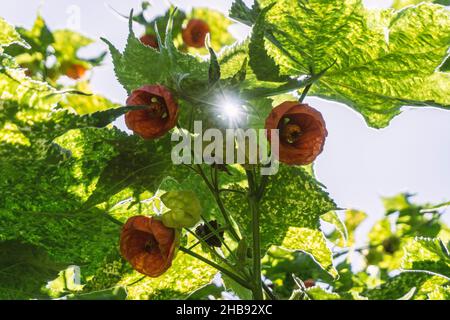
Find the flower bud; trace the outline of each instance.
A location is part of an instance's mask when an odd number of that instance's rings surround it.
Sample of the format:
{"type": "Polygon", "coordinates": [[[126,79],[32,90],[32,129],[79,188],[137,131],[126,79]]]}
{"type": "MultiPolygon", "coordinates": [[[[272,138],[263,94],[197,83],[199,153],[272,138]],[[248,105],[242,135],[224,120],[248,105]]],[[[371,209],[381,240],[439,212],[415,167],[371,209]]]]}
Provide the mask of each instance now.
{"type": "Polygon", "coordinates": [[[189,228],[195,226],[200,219],[202,210],[201,205],[195,193],[191,191],[172,191],[164,194],[161,199],[164,204],[169,210],[162,215],[161,219],[165,226],[172,228],[189,228]]]}

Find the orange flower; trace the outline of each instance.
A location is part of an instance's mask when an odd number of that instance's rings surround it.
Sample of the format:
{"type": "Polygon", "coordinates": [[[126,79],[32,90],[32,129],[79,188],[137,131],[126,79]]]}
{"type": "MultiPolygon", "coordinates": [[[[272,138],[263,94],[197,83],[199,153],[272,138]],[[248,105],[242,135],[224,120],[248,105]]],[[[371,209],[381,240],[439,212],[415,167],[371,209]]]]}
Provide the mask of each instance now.
{"type": "MultiPolygon", "coordinates": [[[[301,104],[297,102],[291,102],[287,101],[274,108],[266,120],[265,128],[268,130],[273,129],[279,129],[279,136],[280,140],[278,157],[279,161],[291,165],[306,165],[312,163],[323,150],[323,148],[327,134],[325,123],[321,113],[306,104],[301,104]]],[[[269,142],[272,136],[267,131],[269,142]]]]}
{"type": "Polygon", "coordinates": [[[148,106],[148,108],[139,110],[135,110],[128,112],[125,116],[125,121],[128,128],[145,139],[154,139],[162,136],[176,125],[179,108],[172,95],[168,89],[160,85],[147,85],[133,91],[126,102],[128,106],[148,106]]]}
{"type": "Polygon", "coordinates": [[[196,48],[200,48],[204,47],[206,35],[211,31],[208,25],[205,21],[197,19],[191,19],[188,23],[186,27],[182,31],[182,37],[185,44],[192,47],[196,48]]]}
{"type": "Polygon", "coordinates": [[[141,44],[142,43],[145,45],[149,46],[153,48],[158,49],[159,47],[157,40],[157,38],[153,35],[147,34],[145,34],[140,37],[141,44]]]}
{"type": "Polygon", "coordinates": [[[175,251],[175,229],[165,227],[161,222],[151,217],[141,216],[135,216],[128,219],[123,227],[120,239],[120,250],[122,255],[133,267],[137,271],[150,277],[158,277],[168,270],[171,266],[175,251]]]}
{"type": "Polygon", "coordinates": [[[77,80],[84,76],[85,72],[86,74],[86,68],[83,66],[78,64],[75,64],[71,65],[67,68],[65,73],[66,75],[67,76],[72,79],[77,80]]]}

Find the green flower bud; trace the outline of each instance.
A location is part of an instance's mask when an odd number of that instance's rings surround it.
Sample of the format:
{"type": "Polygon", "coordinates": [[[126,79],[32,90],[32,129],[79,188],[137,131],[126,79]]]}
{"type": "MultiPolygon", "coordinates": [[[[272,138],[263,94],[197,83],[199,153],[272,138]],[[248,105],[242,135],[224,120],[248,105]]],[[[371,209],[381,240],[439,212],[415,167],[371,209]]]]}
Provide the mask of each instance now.
{"type": "Polygon", "coordinates": [[[189,228],[194,226],[199,222],[202,210],[201,205],[195,193],[191,191],[172,191],[164,194],[161,199],[164,204],[169,210],[162,215],[161,219],[164,225],[171,228],[189,228]]]}

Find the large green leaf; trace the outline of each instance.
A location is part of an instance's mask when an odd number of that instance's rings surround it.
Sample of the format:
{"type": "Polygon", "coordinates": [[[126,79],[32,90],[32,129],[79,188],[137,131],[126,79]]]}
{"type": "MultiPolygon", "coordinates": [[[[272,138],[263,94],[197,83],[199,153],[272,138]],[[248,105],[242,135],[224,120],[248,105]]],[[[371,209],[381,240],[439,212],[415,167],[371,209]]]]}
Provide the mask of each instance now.
{"type": "Polygon", "coordinates": [[[407,6],[421,4],[419,3],[426,2],[433,2],[439,4],[448,6],[450,5],[450,1],[448,0],[394,0],[392,6],[394,8],[399,9],[403,8],[407,6]]]}
{"type": "Polygon", "coordinates": [[[405,253],[403,257],[401,267],[406,270],[429,273],[444,277],[448,280],[450,280],[450,255],[446,244],[438,239],[422,238],[417,238],[410,241],[404,248],[405,253]]]}
{"type": "Polygon", "coordinates": [[[388,281],[377,288],[366,290],[361,294],[367,297],[371,300],[390,300],[399,299],[410,293],[412,288],[416,288],[411,298],[414,300],[433,299],[432,294],[436,295],[440,294],[439,288],[446,284],[446,280],[442,278],[422,273],[409,273],[405,272],[390,279],[388,281]]]}
{"type": "Polygon", "coordinates": [[[56,276],[63,265],[51,261],[46,252],[40,248],[27,244],[22,243],[18,241],[5,241],[0,243],[0,299],[27,299],[31,297],[39,298],[40,297],[47,297],[43,289],[47,282],[56,276]]]}
{"type": "Polygon", "coordinates": [[[125,134],[109,142],[113,146],[117,153],[107,164],[100,176],[95,189],[84,206],[85,209],[108,200],[109,198],[123,190],[129,188],[139,193],[147,190],[155,192],[165,177],[172,175],[176,178],[182,177],[187,169],[181,166],[174,166],[171,160],[171,148],[170,135],[157,140],[146,141],[136,136],[128,136],[125,134]]]}
{"type": "MultiPolygon", "coordinates": [[[[430,4],[423,4],[400,11],[387,10],[383,11],[367,11],[359,0],[334,1],[324,0],[300,1],[282,0],[277,2],[267,15],[267,23],[271,30],[268,37],[271,42],[266,41],[267,49],[281,67],[282,72],[290,76],[315,75],[332,66],[313,86],[311,94],[345,103],[361,113],[370,125],[378,128],[385,127],[393,117],[399,114],[402,105],[450,108],[450,74],[435,71],[447,54],[450,41],[450,12],[441,6],[430,4]]],[[[264,0],[263,4],[273,3],[273,0],[264,0]]]]}
{"type": "MultiPolygon", "coordinates": [[[[148,278],[133,286],[128,287],[129,298],[134,299],[154,300],[179,299],[184,299],[188,297],[191,292],[210,282],[217,271],[200,261],[180,252],[168,272],[157,278],[148,278]]],[[[120,283],[126,285],[143,276],[139,274],[133,273],[123,278],[120,283]]]]}
{"type": "MultiPolygon", "coordinates": [[[[324,238],[319,230],[319,220],[321,215],[337,207],[334,203],[316,180],[302,168],[294,167],[280,166],[280,170],[276,175],[270,176],[267,189],[260,207],[261,215],[261,226],[260,230],[262,247],[264,251],[271,245],[283,245],[292,250],[300,250],[311,254],[322,266],[326,270],[331,271],[331,254],[325,244],[324,238]]],[[[251,215],[245,198],[237,193],[227,195],[226,202],[234,218],[240,227],[243,235],[251,235],[251,215]]],[[[240,185],[233,188],[241,189],[240,185]]]]}

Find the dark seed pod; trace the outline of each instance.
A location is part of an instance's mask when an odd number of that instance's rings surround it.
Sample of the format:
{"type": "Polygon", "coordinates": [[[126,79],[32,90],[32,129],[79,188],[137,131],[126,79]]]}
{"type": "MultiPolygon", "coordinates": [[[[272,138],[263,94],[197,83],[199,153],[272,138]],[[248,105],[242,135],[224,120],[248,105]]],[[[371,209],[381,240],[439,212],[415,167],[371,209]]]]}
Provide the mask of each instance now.
{"type": "Polygon", "coordinates": [[[216,233],[214,231],[218,230],[220,227],[216,220],[211,220],[213,221],[208,222],[208,224],[202,224],[197,227],[195,231],[196,234],[201,238],[209,245],[213,247],[221,247],[223,239],[224,231],[220,231],[216,233]]]}

